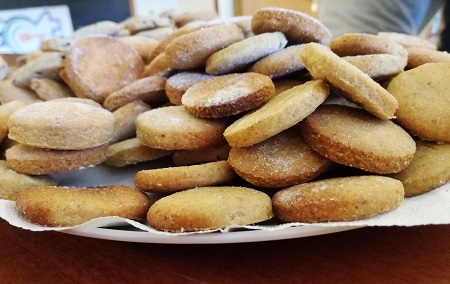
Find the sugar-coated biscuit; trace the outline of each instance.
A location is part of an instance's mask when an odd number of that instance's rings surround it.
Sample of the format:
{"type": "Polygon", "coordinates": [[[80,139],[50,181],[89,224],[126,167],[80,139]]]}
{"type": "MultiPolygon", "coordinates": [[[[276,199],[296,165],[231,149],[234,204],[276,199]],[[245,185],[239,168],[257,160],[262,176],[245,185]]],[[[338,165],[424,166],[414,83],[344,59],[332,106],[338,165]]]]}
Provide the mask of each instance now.
{"type": "Polygon", "coordinates": [[[274,84],[268,76],[251,72],[244,73],[236,73],[224,75],[200,82],[190,87],[184,94],[181,99],[182,104],[190,114],[197,117],[210,118],[216,118],[230,116],[254,109],[266,103],[274,96],[275,92],[274,84]]]}
{"type": "Polygon", "coordinates": [[[145,63],[148,63],[149,61],[150,56],[152,52],[156,47],[159,43],[159,41],[151,38],[137,35],[133,35],[135,36],[118,37],[117,39],[135,48],[143,59],[145,63]]]}
{"type": "Polygon", "coordinates": [[[223,184],[231,180],[237,176],[227,161],[217,161],[193,165],[172,167],[146,170],[142,170],[137,172],[134,178],[134,182],[136,187],[144,191],[153,192],[175,192],[203,186],[210,186],[223,184]]]}
{"type": "Polygon", "coordinates": [[[65,81],[78,97],[89,98],[95,101],[102,103],[109,94],[122,88],[137,80],[142,76],[144,69],[144,63],[142,58],[136,49],[128,45],[113,37],[90,37],[77,41],[67,53],[64,61],[65,81]],[[105,54],[112,54],[115,56],[105,56],[105,54]]]}
{"type": "Polygon", "coordinates": [[[166,82],[165,88],[166,94],[170,102],[175,105],[181,105],[181,98],[188,88],[195,84],[215,77],[216,76],[200,72],[188,71],[180,72],[174,75],[169,77],[166,82]]]}
{"type": "Polygon", "coordinates": [[[232,148],[230,151],[228,161],[236,173],[245,180],[257,186],[272,188],[278,188],[290,186],[309,181],[327,171],[333,163],[310,148],[303,140],[298,129],[294,128],[282,132],[260,143],[249,147],[239,148],[232,148]]]}
{"type": "Polygon", "coordinates": [[[64,150],[77,150],[95,147],[109,142],[113,134],[114,128],[114,117],[112,113],[104,109],[83,103],[46,101],[47,102],[36,103],[28,105],[14,112],[10,117],[8,122],[9,132],[8,136],[12,139],[24,144],[37,147],[64,150]]]}
{"type": "Polygon", "coordinates": [[[225,130],[224,136],[228,143],[233,147],[247,147],[263,141],[295,125],[313,112],[327,97],[329,93],[329,86],[322,80],[314,80],[287,90],[276,96],[267,103],[258,109],[238,119],[225,130]]]}
{"type": "Polygon", "coordinates": [[[204,66],[208,57],[213,54],[213,53],[245,38],[241,29],[237,26],[233,24],[224,24],[200,29],[178,37],[176,38],[167,45],[164,51],[169,61],[172,68],[182,70],[196,68],[204,66]]]}
{"type": "Polygon", "coordinates": [[[138,115],[147,111],[151,109],[149,105],[140,100],[136,100],[129,103],[119,108],[113,112],[114,118],[114,132],[112,137],[109,142],[110,144],[130,138],[135,137],[136,135],[136,129],[135,122],[138,115]]]}
{"type": "Polygon", "coordinates": [[[297,185],[277,192],[272,198],[274,215],[285,222],[300,222],[309,223],[343,221],[348,221],[366,218],[393,210],[403,202],[404,198],[404,189],[401,182],[392,178],[380,176],[356,176],[352,177],[328,179],[297,185]]]}
{"type": "Polygon", "coordinates": [[[153,204],[150,208],[147,215],[147,219],[151,227],[159,230],[173,232],[186,232],[206,230],[211,229],[224,228],[231,225],[247,225],[264,221],[270,219],[273,215],[270,197],[264,193],[250,188],[242,187],[231,187],[202,187],[175,193],[160,199],[153,204]]]}
{"type": "Polygon", "coordinates": [[[226,127],[231,123],[227,118],[217,119],[207,119],[194,117],[187,112],[183,106],[169,106],[150,110],[138,116],[136,120],[136,127],[137,137],[141,140],[144,145],[154,148],[169,150],[189,150],[200,149],[222,144],[224,143],[223,134],[226,127]]]}
{"type": "Polygon", "coordinates": [[[286,46],[287,42],[286,38],[282,32],[272,32],[268,33],[264,33],[253,36],[234,43],[214,53],[206,59],[206,73],[210,74],[217,75],[240,71],[249,66],[249,65],[266,56],[282,49],[286,46]]]}
{"type": "Polygon", "coordinates": [[[105,20],[103,21],[98,21],[94,23],[86,25],[75,30],[71,36],[73,38],[77,40],[86,38],[87,37],[103,35],[104,36],[112,36],[110,37],[128,35],[128,31],[120,24],[112,21],[105,20]]]}
{"type": "Polygon", "coordinates": [[[195,21],[207,21],[212,20],[218,18],[217,12],[213,10],[200,10],[196,11],[190,11],[178,13],[173,14],[173,21],[176,27],[180,28],[189,23],[195,21]]]}
{"type": "MultiPolygon", "coordinates": [[[[135,36],[145,37],[158,41],[158,45],[163,40],[174,32],[176,30],[172,27],[160,27],[154,29],[141,31],[136,33],[135,36]]],[[[152,51],[153,53],[153,48],[152,51]]]]}
{"type": "Polygon", "coordinates": [[[426,63],[438,63],[436,62],[450,63],[450,54],[445,51],[439,51],[426,48],[414,47],[410,47],[412,48],[407,48],[408,56],[408,60],[407,69],[415,68],[426,63]]]}
{"type": "Polygon", "coordinates": [[[149,208],[150,204],[149,200],[146,194],[129,186],[119,185],[101,186],[84,188],[49,186],[33,187],[21,192],[17,198],[16,205],[18,212],[30,222],[36,224],[44,226],[56,227],[75,226],[96,218],[110,216],[118,216],[123,218],[140,220],[144,219],[149,208]]]}
{"type": "Polygon", "coordinates": [[[15,112],[17,110],[27,105],[29,105],[28,104],[22,101],[10,101],[10,102],[2,104],[0,104],[0,143],[5,140],[8,134],[8,120],[11,114],[15,112]]]}
{"type": "Polygon", "coordinates": [[[86,98],[72,97],[66,97],[64,98],[60,98],[54,99],[51,101],[56,102],[69,102],[82,103],[97,107],[102,107],[102,105],[95,101],[91,99],[86,98]]]}
{"type": "Polygon", "coordinates": [[[406,197],[418,195],[432,190],[450,181],[450,144],[436,143],[422,140],[417,142],[417,150],[409,166],[401,171],[390,176],[401,181],[403,183],[406,197]]]}
{"type": "Polygon", "coordinates": [[[44,176],[34,177],[27,175],[18,173],[9,168],[6,161],[0,159],[0,199],[15,200],[19,192],[33,186],[53,186],[57,185],[57,181],[49,176],[44,176]]]}
{"type": "Polygon", "coordinates": [[[261,33],[278,31],[283,32],[290,43],[296,44],[312,42],[316,42],[327,45],[330,41],[332,37],[330,31],[319,21],[313,17],[301,12],[289,9],[274,7],[266,7],[256,11],[253,15],[251,24],[252,30],[254,34],[261,34],[261,33]]]}
{"type": "Polygon", "coordinates": [[[297,71],[305,69],[305,67],[299,55],[302,51],[305,45],[306,44],[300,44],[296,45],[292,45],[271,54],[261,59],[252,65],[248,70],[250,72],[254,72],[266,75],[272,78],[276,78],[284,76],[292,73],[297,71]]]}
{"type": "Polygon", "coordinates": [[[205,26],[209,26],[223,24],[234,24],[241,28],[245,36],[245,37],[249,37],[253,35],[251,29],[251,22],[252,16],[250,15],[243,15],[241,16],[236,16],[225,18],[219,18],[211,20],[205,22],[205,26]]]}
{"type": "Polygon", "coordinates": [[[315,43],[308,43],[301,53],[301,57],[307,69],[315,79],[324,79],[344,96],[351,101],[356,103],[374,115],[382,119],[389,119],[394,118],[398,105],[396,98],[366,74],[356,67],[331,51],[328,47],[315,43]]]}
{"type": "Polygon", "coordinates": [[[0,104],[4,104],[9,102],[19,100],[17,101],[22,101],[28,103],[32,103],[42,101],[36,94],[34,91],[14,85],[10,79],[5,79],[0,81],[0,104]]]}
{"type": "Polygon", "coordinates": [[[210,147],[205,149],[193,150],[185,150],[175,151],[172,156],[172,159],[175,166],[184,166],[203,163],[216,161],[227,160],[231,147],[225,143],[226,144],[210,147]]]}
{"type": "Polygon", "coordinates": [[[111,166],[117,167],[121,167],[125,166],[158,159],[172,154],[172,151],[165,150],[152,148],[143,145],[141,141],[137,138],[132,138],[125,140],[109,145],[107,152],[107,159],[105,163],[111,166]]]}
{"type": "Polygon", "coordinates": [[[131,35],[133,35],[141,31],[154,29],[160,27],[169,27],[172,25],[172,21],[167,17],[162,17],[158,15],[154,14],[150,14],[146,15],[136,15],[131,17],[120,23],[123,27],[129,31],[131,35]]]}
{"type": "Polygon", "coordinates": [[[145,66],[144,73],[144,77],[154,76],[167,77],[171,75],[174,71],[169,60],[169,59],[165,53],[164,52],[159,54],[149,63],[149,64],[145,66]]]}
{"type": "Polygon", "coordinates": [[[402,128],[390,120],[383,120],[376,117],[361,109],[340,105],[327,104],[319,107],[301,123],[301,131],[306,142],[315,150],[322,155],[335,162],[367,171],[380,174],[395,173],[405,168],[411,161],[416,149],[415,143],[411,136],[402,128]]]}
{"type": "Polygon", "coordinates": [[[396,113],[397,118],[396,122],[406,129],[412,134],[427,140],[446,142],[450,142],[450,82],[448,79],[450,75],[450,63],[428,63],[402,73],[395,77],[388,85],[387,90],[395,96],[399,103],[399,107],[396,113]]]}
{"type": "Polygon", "coordinates": [[[349,33],[334,39],[330,42],[330,49],[335,53],[371,77],[379,79],[381,78],[392,77],[403,71],[408,61],[408,53],[406,49],[394,41],[389,39],[370,34],[356,33],[349,33]]]}
{"type": "Polygon", "coordinates": [[[150,76],[137,80],[122,88],[108,95],[103,103],[104,108],[113,111],[133,101],[140,100],[150,104],[155,103],[159,103],[164,102],[166,98],[164,90],[165,86],[166,79],[158,76],[150,76]]]}
{"type": "Polygon", "coordinates": [[[107,158],[107,146],[106,144],[82,150],[56,150],[33,147],[22,144],[17,144],[6,150],[5,156],[9,167],[19,173],[31,175],[40,175],[60,173],[74,171],[103,163],[107,158]]]}
{"type": "Polygon", "coordinates": [[[30,87],[43,101],[52,100],[58,98],[70,97],[74,97],[74,93],[67,85],[60,81],[52,79],[46,78],[34,78],[30,80],[30,87]]]}

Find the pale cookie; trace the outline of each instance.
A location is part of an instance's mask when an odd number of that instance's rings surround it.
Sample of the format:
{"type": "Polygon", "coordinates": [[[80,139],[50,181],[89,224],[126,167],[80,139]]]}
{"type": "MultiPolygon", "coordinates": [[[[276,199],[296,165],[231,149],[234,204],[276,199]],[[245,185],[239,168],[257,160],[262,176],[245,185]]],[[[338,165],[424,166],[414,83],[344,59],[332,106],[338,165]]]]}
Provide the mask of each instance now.
{"type": "Polygon", "coordinates": [[[125,33],[125,28],[121,25],[115,22],[111,21],[99,21],[85,26],[84,26],[75,30],[71,37],[77,40],[86,38],[92,36],[100,36],[98,35],[107,36],[118,36],[125,35],[129,34],[127,30],[125,33]]]}
{"type": "Polygon", "coordinates": [[[104,162],[108,165],[116,167],[121,167],[158,159],[172,154],[172,151],[151,148],[144,145],[142,143],[138,138],[132,138],[130,139],[124,140],[116,143],[109,146],[107,152],[107,160],[104,162]]]}
{"type": "Polygon", "coordinates": [[[450,55],[448,52],[416,47],[412,47],[407,49],[408,55],[408,60],[407,69],[412,69],[424,64],[429,63],[436,63],[441,62],[446,63],[450,63],[450,55]]]}
{"type": "Polygon", "coordinates": [[[409,166],[403,170],[395,174],[390,177],[400,180],[404,185],[406,197],[413,196],[425,193],[445,184],[450,181],[450,144],[441,144],[423,141],[417,141],[417,150],[409,166]]]}
{"type": "Polygon", "coordinates": [[[240,187],[202,187],[181,192],[178,192],[163,198],[154,203],[149,210],[147,215],[147,219],[151,227],[159,230],[173,232],[187,232],[223,228],[233,225],[247,225],[264,221],[272,218],[272,206],[270,198],[267,194],[250,188],[240,187]]]}
{"type": "Polygon", "coordinates": [[[135,186],[143,191],[154,192],[164,192],[166,193],[180,191],[202,186],[208,186],[224,184],[237,176],[227,161],[218,161],[195,165],[172,167],[138,171],[134,178],[135,186]]]}
{"type": "Polygon", "coordinates": [[[406,167],[411,161],[415,152],[416,148],[415,142],[409,134],[399,126],[389,120],[381,120],[358,108],[354,108],[342,105],[333,105],[322,105],[302,122],[301,129],[305,141],[317,152],[331,160],[341,164],[371,172],[381,174],[394,173],[399,171],[406,167]]]}
{"type": "Polygon", "coordinates": [[[166,94],[170,102],[175,105],[181,105],[181,99],[184,94],[188,88],[197,83],[210,79],[214,78],[215,76],[199,72],[185,71],[186,72],[181,72],[169,77],[166,82],[165,88],[166,94]]]}
{"type": "Polygon", "coordinates": [[[91,99],[74,97],[67,97],[63,98],[60,98],[54,99],[51,101],[56,102],[71,102],[88,104],[89,105],[102,108],[102,105],[97,102],[96,102],[91,99]]]}
{"type": "Polygon", "coordinates": [[[109,94],[122,88],[137,80],[142,76],[144,68],[144,63],[142,58],[139,54],[136,49],[112,37],[91,37],[77,41],[67,54],[65,60],[64,65],[66,77],[65,81],[78,97],[89,98],[95,101],[102,103],[109,94]],[[105,54],[110,54],[115,56],[105,56],[105,54]]]}
{"type": "Polygon", "coordinates": [[[219,119],[211,119],[197,118],[190,115],[183,106],[169,106],[150,110],[138,116],[136,120],[137,137],[141,140],[143,144],[153,148],[157,148],[169,150],[189,150],[200,149],[222,144],[224,143],[223,133],[230,122],[227,118],[219,119]]]}
{"type": "Polygon", "coordinates": [[[377,35],[383,37],[393,40],[401,45],[406,48],[413,47],[418,47],[425,48],[433,50],[436,50],[437,48],[436,44],[424,38],[407,34],[395,32],[378,32],[377,35]]]}
{"type": "Polygon", "coordinates": [[[56,227],[75,226],[96,218],[110,216],[116,216],[124,218],[140,220],[145,219],[145,217],[150,205],[147,195],[140,191],[128,186],[120,185],[114,185],[110,186],[103,186],[84,188],[43,186],[30,188],[20,193],[16,202],[16,207],[19,213],[25,217],[29,222],[44,226],[56,227]]]}
{"type": "Polygon", "coordinates": [[[11,79],[0,80],[0,104],[4,104],[9,102],[18,100],[27,103],[32,103],[42,101],[36,94],[35,92],[25,88],[18,87],[12,83],[11,79]]]}
{"type": "Polygon", "coordinates": [[[304,13],[298,11],[275,7],[267,7],[256,11],[252,18],[251,26],[254,34],[258,34],[277,31],[283,32],[288,40],[290,44],[298,44],[303,43],[316,42],[327,45],[330,41],[332,37],[330,31],[318,20],[304,13]]]}
{"type": "Polygon", "coordinates": [[[34,177],[23,174],[17,173],[8,167],[6,161],[0,159],[0,199],[15,200],[18,194],[22,191],[30,187],[37,186],[53,186],[57,185],[57,181],[53,178],[44,176],[40,177],[34,177]]]}
{"type": "Polygon", "coordinates": [[[246,38],[252,36],[251,26],[251,22],[252,16],[250,15],[244,15],[242,16],[237,16],[225,18],[220,18],[211,20],[206,22],[204,26],[210,26],[224,24],[234,24],[238,26],[243,32],[246,38]]]}
{"type": "Polygon", "coordinates": [[[315,80],[292,88],[278,95],[261,107],[237,120],[225,130],[224,136],[228,143],[233,147],[247,147],[263,141],[295,125],[313,112],[327,97],[329,93],[329,87],[323,80],[315,80]]]}
{"type": "Polygon", "coordinates": [[[147,104],[142,101],[138,100],[137,101],[133,101],[121,107],[113,112],[114,118],[114,132],[112,137],[109,142],[110,144],[118,142],[126,139],[131,138],[136,136],[136,129],[135,122],[138,115],[147,111],[152,108],[147,104]]]}
{"type": "Polygon", "coordinates": [[[408,51],[399,44],[392,40],[374,35],[357,33],[353,33],[351,34],[346,34],[334,39],[330,43],[330,49],[335,53],[368,75],[372,78],[381,78],[392,77],[403,71],[408,61],[408,51]]]}
{"type": "Polygon", "coordinates": [[[218,18],[218,15],[216,11],[212,10],[199,10],[197,11],[190,11],[179,13],[174,14],[173,17],[173,21],[176,27],[182,27],[187,24],[191,22],[198,21],[207,21],[212,20],[218,18]]]}
{"type": "Polygon", "coordinates": [[[104,109],[86,104],[71,102],[60,102],[48,101],[46,102],[30,104],[14,112],[10,117],[8,122],[9,132],[9,138],[24,144],[37,147],[64,150],[77,150],[95,147],[109,142],[113,134],[114,128],[114,117],[112,113],[104,109]]]}
{"type": "Polygon", "coordinates": [[[73,45],[77,40],[74,38],[70,37],[66,37],[64,38],[51,38],[43,41],[41,45],[41,50],[47,52],[51,51],[62,52],[67,52],[73,45]]]}
{"type": "Polygon", "coordinates": [[[399,108],[396,113],[398,123],[412,134],[426,140],[430,140],[450,143],[450,82],[448,79],[450,75],[450,63],[428,63],[402,73],[395,77],[388,86],[387,90],[395,96],[399,103],[399,108]]]}
{"type": "Polygon", "coordinates": [[[282,32],[273,32],[271,33],[265,33],[253,36],[234,43],[212,54],[206,61],[206,73],[210,74],[217,75],[240,71],[260,59],[285,47],[288,42],[282,32]]]}
{"type": "Polygon", "coordinates": [[[299,222],[306,223],[348,221],[363,219],[393,210],[403,202],[404,198],[404,191],[402,183],[397,180],[391,178],[379,176],[357,176],[351,177],[329,179],[297,185],[277,192],[272,198],[274,212],[276,217],[285,222],[299,222]]]}
{"type": "Polygon", "coordinates": [[[242,148],[232,148],[230,151],[228,161],[233,169],[239,176],[253,185],[270,188],[281,188],[309,181],[327,171],[333,163],[329,160],[320,155],[308,146],[303,140],[298,129],[289,129],[253,146],[242,148]]]}
{"type": "Polygon", "coordinates": [[[70,88],[65,84],[63,82],[47,78],[33,78],[30,82],[30,87],[41,99],[45,101],[60,98],[70,97],[74,97],[74,94],[70,88]]]}
{"type": "Polygon", "coordinates": [[[227,160],[231,148],[228,144],[220,145],[198,150],[187,150],[175,151],[172,156],[172,159],[175,166],[184,166],[203,163],[227,160]]]}
{"type": "Polygon", "coordinates": [[[220,50],[228,46],[245,38],[241,29],[237,26],[233,24],[227,24],[225,25],[219,25],[200,29],[178,37],[176,38],[167,45],[165,49],[165,53],[169,61],[172,68],[181,70],[201,67],[205,65],[207,58],[215,52],[220,50]]]}
{"type": "Polygon", "coordinates": [[[303,49],[306,44],[300,44],[287,47],[271,54],[263,58],[252,65],[248,70],[250,72],[254,72],[266,75],[272,78],[276,78],[284,76],[305,69],[303,62],[299,56],[303,49]]]}
{"type": "Polygon", "coordinates": [[[157,15],[153,14],[146,15],[139,15],[131,17],[120,24],[129,31],[131,35],[133,35],[141,31],[149,30],[154,29],[160,27],[168,27],[172,25],[172,23],[169,17],[161,17],[157,15]]]}
{"type": "Polygon", "coordinates": [[[46,52],[33,60],[28,62],[24,65],[15,70],[11,75],[11,79],[13,84],[19,87],[27,88],[30,84],[31,78],[42,78],[59,79],[58,71],[64,67],[64,54],[59,52],[46,52]]]}
{"type": "Polygon", "coordinates": [[[200,82],[192,86],[186,91],[181,99],[182,104],[190,114],[197,117],[210,118],[216,118],[230,116],[254,109],[268,102],[275,95],[275,89],[272,80],[267,76],[261,74],[248,72],[249,73],[239,73],[224,75],[200,82]]]}
{"type": "Polygon", "coordinates": [[[29,104],[22,101],[11,101],[7,103],[5,103],[0,105],[0,143],[4,141],[6,139],[8,132],[8,120],[12,113],[25,106],[29,104]]]}
{"type": "Polygon", "coordinates": [[[153,51],[159,43],[157,40],[142,36],[135,35],[135,36],[118,37],[117,39],[122,42],[131,46],[137,50],[140,56],[141,56],[145,63],[149,63],[150,56],[153,51]]]}
{"type": "Polygon", "coordinates": [[[107,158],[107,144],[83,150],[58,150],[38,148],[24,145],[25,144],[17,144],[7,150],[5,155],[9,167],[18,173],[33,175],[42,175],[69,172],[74,171],[103,163],[107,158]]]}
{"type": "Polygon", "coordinates": [[[324,79],[344,96],[349,100],[356,103],[374,115],[382,119],[389,119],[394,118],[398,105],[397,101],[394,96],[387,91],[370,77],[355,66],[343,59],[331,51],[328,47],[315,43],[308,43],[300,55],[307,69],[315,79],[324,79]]]}
{"type": "Polygon", "coordinates": [[[173,33],[176,30],[172,27],[159,27],[161,28],[156,28],[154,29],[141,31],[135,34],[135,36],[145,37],[158,41],[158,46],[160,42],[173,33]]]}
{"type": "Polygon", "coordinates": [[[140,100],[150,104],[157,103],[161,103],[167,100],[164,90],[166,81],[166,79],[158,76],[150,76],[137,80],[122,88],[108,95],[103,104],[104,108],[113,111],[133,101],[140,100]]]}

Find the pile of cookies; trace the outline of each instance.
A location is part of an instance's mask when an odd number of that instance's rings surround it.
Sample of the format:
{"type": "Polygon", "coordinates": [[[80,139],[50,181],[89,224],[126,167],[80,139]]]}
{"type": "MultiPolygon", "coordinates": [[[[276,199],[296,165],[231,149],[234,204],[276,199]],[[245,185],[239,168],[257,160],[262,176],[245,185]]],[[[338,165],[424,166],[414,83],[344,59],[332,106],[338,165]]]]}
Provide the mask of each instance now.
{"type": "Polygon", "coordinates": [[[171,232],[195,231],[251,224],[273,219],[283,222],[326,222],[362,219],[393,210],[407,197],[424,193],[450,182],[450,56],[423,39],[395,33],[365,34],[348,34],[333,39],[327,28],[316,19],[297,11],[268,7],[252,15],[219,20],[216,14],[204,12],[133,17],[122,23],[102,22],[80,29],[71,38],[47,40],[41,50],[24,56],[0,83],[0,132],[5,158],[1,166],[0,190],[0,198],[16,200],[17,210],[31,222],[46,226],[72,226],[96,217],[115,215],[146,222],[155,229],[171,232]],[[119,185],[106,187],[78,188],[58,187],[50,175],[102,164],[115,167],[123,167],[164,158],[173,160],[171,166],[136,171],[133,187],[119,185]],[[151,203],[148,196],[156,192],[163,197],[151,203]]]}

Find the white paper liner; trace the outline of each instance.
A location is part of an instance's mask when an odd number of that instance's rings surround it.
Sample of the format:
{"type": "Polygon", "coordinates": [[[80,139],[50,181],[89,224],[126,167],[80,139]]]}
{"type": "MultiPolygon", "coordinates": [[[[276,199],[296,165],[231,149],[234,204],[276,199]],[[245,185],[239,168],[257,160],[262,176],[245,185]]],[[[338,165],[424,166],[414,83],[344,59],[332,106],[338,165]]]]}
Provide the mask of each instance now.
{"type": "Polygon", "coordinates": [[[182,233],[169,233],[156,230],[145,224],[130,220],[118,217],[105,217],[94,219],[81,225],[70,227],[45,227],[36,225],[30,223],[21,216],[16,209],[14,201],[0,200],[0,217],[4,219],[12,225],[21,228],[34,231],[60,231],[70,229],[82,229],[130,225],[141,230],[157,234],[172,236],[193,234],[208,233],[218,231],[225,233],[238,229],[253,229],[273,231],[280,230],[291,227],[306,226],[343,227],[348,226],[353,227],[376,226],[410,226],[446,224],[450,224],[450,183],[448,183],[432,191],[418,196],[406,198],[404,202],[393,211],[362,220],[347,222],[339,222],[317,223],[312,224],[304,223],[267,224],[261,225],[235,226],[230,226],[224,229],[182,233]]]}

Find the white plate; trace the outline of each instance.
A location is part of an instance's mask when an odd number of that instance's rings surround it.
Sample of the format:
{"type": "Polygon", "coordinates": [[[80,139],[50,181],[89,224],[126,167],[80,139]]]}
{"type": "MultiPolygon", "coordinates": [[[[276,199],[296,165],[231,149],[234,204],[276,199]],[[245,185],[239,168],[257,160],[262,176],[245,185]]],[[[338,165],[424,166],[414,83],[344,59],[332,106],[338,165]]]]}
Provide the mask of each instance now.
{"type": "MultiPolygon", "coordinates": [[[[332,227],[316,226],[292,227],[274,231],[256,230],[242,230],[223,233],[219,232],[174,236],[163,235],[139,230],[131,226],[125,226],[116,228],[92,228],[70,229],[59,232],[81,236],[94,238],[129,242],[152,243],[183,244],[203,244],[236,243],[267,241],[306,237],[334,233],[359,228],[363,226],[352,226],[332,227]]],[[[162,160],[157,163],[149,163],[121,168],[110,167],[102,165],[77,171],[62,174],[52,175],[59,181],[59,185],[64,186],[74,186],[81,187],[105,185],[122,184],[133,186],[134,176],[138,170],[152,168],[169,163],[167,160],[162,160]]]]}

